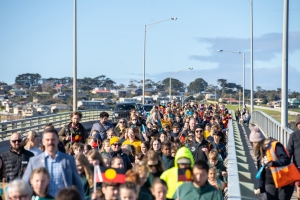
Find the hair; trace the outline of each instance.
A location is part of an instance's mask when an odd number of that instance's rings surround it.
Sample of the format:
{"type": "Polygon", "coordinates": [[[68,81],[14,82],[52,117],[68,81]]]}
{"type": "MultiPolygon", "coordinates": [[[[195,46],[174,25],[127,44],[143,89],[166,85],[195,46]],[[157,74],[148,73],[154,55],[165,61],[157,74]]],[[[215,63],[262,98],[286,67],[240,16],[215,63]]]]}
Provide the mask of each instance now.
{"type": "Polygon", "coordinates": [[[54,125],[51,123],[50,123],[46,124],[46,126],[44,128],[44,130],[50,128],[55,129],[54,125]]]}
{"type": "Polygon", "coordinates": [[[166,147],[164,146],[169,147],[171,148],[171,142],[167,141],[164,141],[161,146],[161,148],[166,147]]]}
{"type": "Polygon", "coordinates": [[[119,183],[107,182],[103,182],[102,184],[102,188],[105,187],[111,186],[115,187],[119,187],[121,185],[119,183]]]}
{"type": "Polygon", "coordinates": [[[135,136],[135,139],[141,140],[138,134],[139,134],[139,130],[136,128],[130,127],[126,129],[127,136],[128,138],[128,134],[129,130],[132,130],[135,136]]]}
{"type": "Polygon", "coordinates": [[[124,162],[122,157],[120,156],[115,156],[117,157],[113,157],[110,162],[110,166],[112,166],[114,162],[118,159],[122,160],[124,166],[124,162]]]}
{"type": "Polygon", "coordinates": [[[142,161],[146,156],[146,155],[142,153],[138,153],[136,156],[139,161],[142,161]]]}
{"type": "Polygon", "coordinates": [[[87,155],[87,157],[89,157],[94,160],[99,160],[99,165],[101,166],[105,166],[105,164],[100,153],[99,152],[95,150],[91,150],[87,155]]]}
{"type": "Polygon", "coordinates": [[[92,167],[88,160],[84,155],[80,153],[80,154],[75,155],[75,160],[79,162],[82,166],[88,183],[89,183],[90,188],[94,187],[93,186],[93,174],[92,167]]]}
{"type": "Polygon", "coordinates": [[[72,119],[72,117],[76,115],[79,116],[80,120],[82,117],[82,113],[78,111],[73,111],[70,115],[70,119],[72,119]]]}
{"type": "Polygon", "coordinates": [[[79,149],[79,150],[83,151],[84,147],[83,144],[79,143],[80,142],[75,142],[74,144],[73,142],[72,148],[75,152],[75,149],[79,149]]]}
{"type": "Polygon", "coordinates": [[[175,150],[175,154],[176,153],[178,149],[177,146],[173,145],[171,145],[171,155],[173,150],[174,152],[175,150]]]}
{"type": "Polygon", "coordinates": [[[194,168],[198,169],[202,169],[206,171],[208,174],[209,166],[210,165],[206,164],[208,163],[202,160],[197,160],[194,164],[193,169],[196,169],[194,168]]]}
{"type": "Polygon", "coordinates": [[[215,167],[211,167],[210,166],[209,171],[214,171],[215,174],[217,172],[217,168],[215,167]]]}
{"type": "MultiPolygon", "coordinates": [[[[41,136],[39,134],[38,132],[33,130],[34,131],[29,131],[26,138],[24,139],[26,140],[25,143],[26,143],[25,147],[26,149],[27,144],[28,146],[31,139],[34,139],[41,136]]],[[[29,149],[29,146],[28,147],[29,149]]]]}
{"type": "Polygon", "coordinates": [[[109,128],[106,132],[106,135],[108,135],[108,133],[113,133],[115,137],[116,135],[116,134],[113,128],[109,128]]]}
{"type": "Polygon", "coordinates": [[[55,198],[55,200],[82,200],[79,190],[75,187],[71,187],[67,188],[62,188],[58,193],[55,198]]]}
{"type": "Polygon", "coordinates": [[[139,185],[141,184],[141,180],[140,179],[139,174],[131,169],[129,170],[125,173],[126,179],[125,178],[126,182],[131,182],[136,184],[139,185]]]}
{"type": "Polygon", "coordinates": [[[87,144],[84,144],[84,148],[87,148],[89,151],[92,150],[92,149],[91,145],[87,144]]]}
{"type": "Polygon", "coordinates": [[[144,141],[140,144],[144,144],[146,146],[147,150],[147,152],[150,148],[150,145],[148,141],[144,141]]]}
{"type": "Polygon", "coordinates": [[[267,138],[263,140],[259,142],[258,142],[256,146],[254,146],[253,150],[254,154],[257,159],[257,160],[261,160],[264,154],[263,151],[264,153],[264,144],[268,143],[270,142],[270,138],[267,138]]]}
{"type": "Polygon", "coordinates": [[[123,149],[123,148],[128,150],[130,154],[131,155],[135,155],[136,151],[135,153],[135,149],[134,146],[133,146],[129,144],[126,144],[122,146],[121,149],[123,149]]]}
{"type": "Polygon", "coordinates": [[[56,129],[51,127],[47,128],[46,128],[43,133],[44,134],[48,133],[52,133],[56,135],[58,138],[58,133],[56,129]]]}
{"type": "Polygon", "coordinates": [[[102,144],[102,149],[101,147],[100,153],[101,153],[105,152],[105,148],[104,150],[105,145],[109,145],[110,147],[110,140],[109,139],[105,139],[102,144]]]}
{"type": "Polygon", "coordinates": [[[212,149],[209,153],[208,158],[212,160],[218,160],[218,152],[214,149],[212,149]]]}
{"type": "Polygon", "coordinates": [[[179,124],[175,122],[172,127],[173,129],[176,128],[180,128],[180,125],[179,124]]]}
{"type": "Polygon", "coordinates": [[[106,112],[101,112],[100,114],[100,118],[104,118],[105,117],[109,118],[109,114],[106,112]]]}
{"type": "Polygon", "coordinates": [[[168,189],[167,183],[163,180],[159,178],[154,178],[154,180],[153,180],[151,188],[154,189],[155,185],[160,184],[161,184],[167,188],[168,189]]]}
{"type": "Polygon", "coordinates": [[[157,171],[162,172],[164,171],[164,168],[160,157],[155,151],[151,150],[150,149],[147,153],[147,160],[154,160],[152,161],[156,160],[158,162],[157,167],[157,171]]]}
{"type": "Polygon", "coordinates": [[[22,195],[32,196],[33,192],[28,183],[20,179],[16,179],[9,183],[7,190],[7,193],[8,195],[14,192],[18,192],[22,195]]]}
{"type": "Polygon", "coordinates": [[[123,183],[120,187],[120,191],[123,189],[131,190],[136,194],[138,194],[138,189],[135,183],[130,182],[127,182],[123,183]]]}

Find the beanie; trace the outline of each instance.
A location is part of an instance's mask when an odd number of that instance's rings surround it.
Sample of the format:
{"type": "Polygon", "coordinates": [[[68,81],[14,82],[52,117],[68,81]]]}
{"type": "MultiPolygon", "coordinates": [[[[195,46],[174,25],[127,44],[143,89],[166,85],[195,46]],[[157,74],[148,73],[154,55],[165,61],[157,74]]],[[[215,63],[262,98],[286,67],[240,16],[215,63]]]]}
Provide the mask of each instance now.
{"type": "Polygon", "coordinates": [[[120,143],[120,141],[118,137],[115,136],[111,138],[110,141],[110,145],[114,144],[115,143],[120,143]]]}
{"type": "Polygon", "coordinates": [[[260,142],[264,140],[265,138],[265,137],[260,130],[258,126],[254,126],[251,131],[249,138],[250,142],[260,142]]]}

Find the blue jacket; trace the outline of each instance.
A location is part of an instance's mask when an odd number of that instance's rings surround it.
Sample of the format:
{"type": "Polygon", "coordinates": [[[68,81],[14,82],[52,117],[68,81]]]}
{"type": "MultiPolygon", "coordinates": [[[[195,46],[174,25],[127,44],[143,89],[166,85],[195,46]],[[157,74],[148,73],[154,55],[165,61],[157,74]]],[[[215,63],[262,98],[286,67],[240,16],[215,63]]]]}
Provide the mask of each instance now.
{"type": "MultiPolygon", "coordinates": [[[[61,152],[60,153],[62,168],[64,170],[62,170],[64,186],[67,188],[68,187],[76,186],[76,187],[79,191],[82,198],[83,199],[85,199],[84,191],[79,174],[78,174],[74,157],[68,155],[61,152]]],[[[34,169],[40,167],[46,167],[45,164],[45,154],[44,152],[36,156],[30,158],[29,163],[27,166],[26,170],[22,178],[25,181],[29,183],[31,174],[34,169]]]]}

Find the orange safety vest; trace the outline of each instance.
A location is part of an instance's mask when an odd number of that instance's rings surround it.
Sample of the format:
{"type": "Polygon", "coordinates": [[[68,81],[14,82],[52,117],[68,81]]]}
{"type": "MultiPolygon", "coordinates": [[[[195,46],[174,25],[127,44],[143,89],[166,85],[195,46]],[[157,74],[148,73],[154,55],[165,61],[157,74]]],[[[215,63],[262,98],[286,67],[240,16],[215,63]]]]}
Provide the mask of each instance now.
{"type": "MultiPolygon", "coordinates": [[[[291,184],[299,180],[300,180],[300,173],[292,161],[289,165],[280,167],[270,167],[270,168],[272,175],[276,188],[280,188],[287,185],[291,184]]],[[[268,159],[268,161],[277,161],[279,160],[275,152],[276,148],[276,143],[277,145],[278,141],[273,141],[270,148],[267,150],[266,151],[266,155],[268,159]]],[[[284,150],[289,158],[289,154],[285,148],[284,146],[284,150]]]]}

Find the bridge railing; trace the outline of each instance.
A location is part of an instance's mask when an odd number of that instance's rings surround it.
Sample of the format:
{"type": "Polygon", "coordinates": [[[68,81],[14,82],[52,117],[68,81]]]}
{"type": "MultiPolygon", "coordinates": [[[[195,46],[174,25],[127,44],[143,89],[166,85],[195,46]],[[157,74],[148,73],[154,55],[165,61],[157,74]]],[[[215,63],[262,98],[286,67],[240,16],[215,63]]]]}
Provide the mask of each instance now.
{"type": "MultiPolygon", "coordinates": [[[[21,120],[17,120],[5,122],[0,122],[0,140],[5,140],[5,138],[9,137],[12,133],[17,132],[21,134],[25,134],[27,132],[31,130],[42,130],[48,123],[52,123],[55,127],[61,127],[69,122],[70,122],[70,116],[71,112],[66,112],[64,113],[47,115],[23,119],[21,120]]],[[[81,122],[94,121],[99,120],[99,116],[101,112],[105,111],[109,113],[110,117],[112,112],[113,111],[99,110],[89,110],[87,111],[81,111],[82,115],[82,117],[81,122]]]]}
{"type": "Polygon", "coordinates": [[[282,127],[280,123],[270,116],[263,112],[258,110],[256,110],[251,113],[251,122],[259,126],[264,133],[268,136],[273,138],[277,140],[281,143],[286,146],[288,142],[290,134],[294,131],[290,129],[285,127],[282,127]]]}

